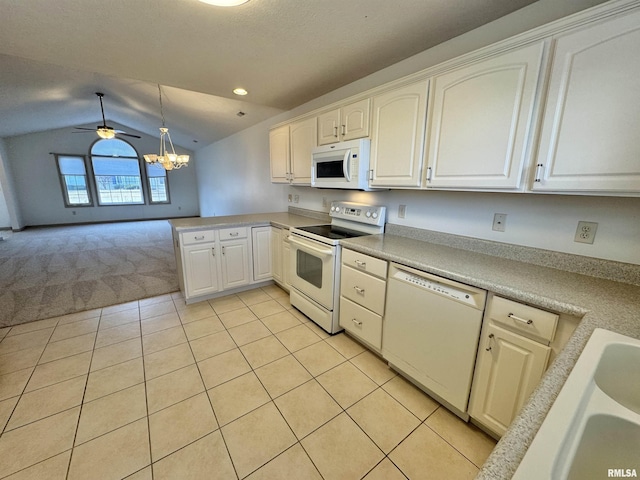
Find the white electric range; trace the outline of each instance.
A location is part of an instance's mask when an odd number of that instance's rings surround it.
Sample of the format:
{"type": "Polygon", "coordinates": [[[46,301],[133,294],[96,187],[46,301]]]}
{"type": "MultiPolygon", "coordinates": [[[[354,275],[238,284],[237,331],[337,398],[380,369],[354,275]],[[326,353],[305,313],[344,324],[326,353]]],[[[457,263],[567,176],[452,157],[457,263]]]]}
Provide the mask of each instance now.
{"type": "Polygon", "coordinates": [[[329,333],[333,334],[343,330],[339,325],[339,300],[341,249],[340,240],[360,236],[383,233],[386,217],[386,207],[349,202],[332,202],[330,210],[331,224],[327,225],[294,228],[290,229],[291,280],[290,303],[329,333]]]}

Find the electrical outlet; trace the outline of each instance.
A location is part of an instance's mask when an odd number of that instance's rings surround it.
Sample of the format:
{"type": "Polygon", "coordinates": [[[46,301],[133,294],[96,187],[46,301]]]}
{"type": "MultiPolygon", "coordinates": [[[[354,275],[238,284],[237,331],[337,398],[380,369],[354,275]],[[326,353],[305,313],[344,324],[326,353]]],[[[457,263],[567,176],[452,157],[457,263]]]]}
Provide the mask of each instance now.
{"type": "Polygon", "coordinates": [[[590,244],[594,243],[595,236],[597,231],[598,223],[594,222],[579,221],[574,240],[576,242],[590,244]]]}
{"type": "Polygon", "coordinates": [[[398,208],[398,218],[405,218],[406,214],[406,205],[401,204],[398,208]]]}
{"type": "Polygon", "coordinates": [[[294,203],[297,203],[295,204],[299,203],[300,196],[299,195],[295,195],[294,198],[294,203]]]}
{"type": "Polygon", "coordinates": [[[325,208],[329,206],[328,202],[327,197],[322,197],[322,207],[325,208]]]}
{"type": "Polygon", "coordinates": [[[502,232],[504,232],[506,228],[506,220],[507,214],[499,213],[495,213],[494,216],[492,230],[502,232]]]}

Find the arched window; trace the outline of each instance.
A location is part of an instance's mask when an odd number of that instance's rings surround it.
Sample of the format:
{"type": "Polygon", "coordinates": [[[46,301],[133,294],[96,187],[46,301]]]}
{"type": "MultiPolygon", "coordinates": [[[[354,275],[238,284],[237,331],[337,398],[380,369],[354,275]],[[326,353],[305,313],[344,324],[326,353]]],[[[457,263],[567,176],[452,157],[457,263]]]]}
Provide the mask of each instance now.
{"type": "MultiPolygon", "coordinates": [[[[103,139],[95,142],[91,149],[91,159],[98,201],[98,205],[136,205],[145,203],[144,191],[142,187],[142,179],[139,156],[133,146],[121,139],[103,139]]],[[[168,192],[166,178],[166,170],[157,168],[158,171],[148,172],[147,178],[150,195],[150,203],[168,203],[168,192]]]]}

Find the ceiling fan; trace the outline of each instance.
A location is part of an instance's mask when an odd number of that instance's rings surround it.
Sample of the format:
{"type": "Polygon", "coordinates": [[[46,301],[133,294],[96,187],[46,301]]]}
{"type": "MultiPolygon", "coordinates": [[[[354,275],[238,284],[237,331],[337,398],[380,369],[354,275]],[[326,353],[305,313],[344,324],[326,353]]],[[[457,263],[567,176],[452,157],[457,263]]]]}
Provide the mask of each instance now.
{"type": "Polygon", "coordinates": [[[95,132],[100,137],[104,139],[111,139],[117,136],[124,136],[136,138],[142,138],[137,135],[129,134],[120,130],[116,130],[112,127],[106,125],[106,121],[104,112],[103,101],[104,94],[100,92],[94,93],[99,97],[102,115],[103,123],[102,125],[98,125],[95,129],[89,128],[79,127],[75,127],[76,129],[82,131],[75,131],[71,133],[82,133],[95,132]]]}

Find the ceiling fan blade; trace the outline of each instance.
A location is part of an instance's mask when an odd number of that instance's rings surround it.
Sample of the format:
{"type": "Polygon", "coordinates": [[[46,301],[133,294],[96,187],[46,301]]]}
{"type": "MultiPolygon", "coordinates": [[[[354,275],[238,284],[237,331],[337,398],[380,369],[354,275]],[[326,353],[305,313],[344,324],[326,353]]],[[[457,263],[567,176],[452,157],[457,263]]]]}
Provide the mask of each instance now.
{"type": "MultiPolygon", "coordinates": [[[[95,132],[95,129],[88,128],[82,127],[72,127],[78,130],[88,131],[95,132]]],[[[78,133],[77,131],[76,133],[78,133]]]]}
{"type": "Polygon", "coordinates": [[[74,131],[70,133],[95,133],[95,130],[91,130],[88,129],[81,131],[74,131]]]}
{"type": "Polygon", "coordinates": [[[122,132],[116,132],[116,136],[124,136],[136,138],[141,138],[141,136],[130,134],[122,132]]]}

